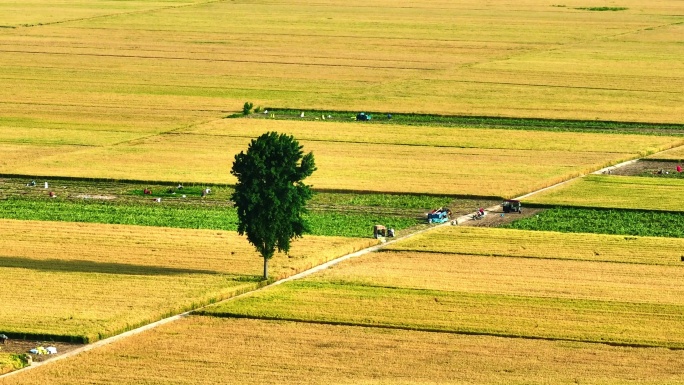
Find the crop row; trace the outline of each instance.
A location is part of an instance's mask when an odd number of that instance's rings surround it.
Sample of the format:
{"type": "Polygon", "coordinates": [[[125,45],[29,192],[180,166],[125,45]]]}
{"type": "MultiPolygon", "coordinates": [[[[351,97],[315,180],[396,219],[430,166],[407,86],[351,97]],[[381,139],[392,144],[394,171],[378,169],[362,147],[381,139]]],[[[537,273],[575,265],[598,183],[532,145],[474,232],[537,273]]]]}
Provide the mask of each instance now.
{"type": "MultiPolygon", "coordinates": [[[[259,285],[262,262],[252,246],[242,237],[233,232],[76,223],[0,220],[0,271],[3,278],[0,282],[0,302],[5,310],[0,314],[0,333],[36,336],[45,335],[57,338],[90,341],[118,333],[148,322],[243,292],[259,285]]],[[[277,254],[270,263],[271,279],[283,278],[331,259],[374,244],[376,240],[309,236],[294,242],[290,255],[277,254]]]]}
{"type": "Polygon", "coordinates": [[[684,238],[684,213],[606,209],[597,209],[556,207],[545,210],[534,216],[517,220],[503,227],[525,230],[536,230],[562,232],[611,234],[645,236],[684,238]]]}
{"type": "Polygon", "coordinates": [[[684,208],[681,203],[684,199],[684,180],[679,179],[597,175],[589,175],[581,179],[574,181],[565,186],[537,194],[524,200],[531,203],[547,205],[629,209],[653,210],[681,212],[684,208]]]}

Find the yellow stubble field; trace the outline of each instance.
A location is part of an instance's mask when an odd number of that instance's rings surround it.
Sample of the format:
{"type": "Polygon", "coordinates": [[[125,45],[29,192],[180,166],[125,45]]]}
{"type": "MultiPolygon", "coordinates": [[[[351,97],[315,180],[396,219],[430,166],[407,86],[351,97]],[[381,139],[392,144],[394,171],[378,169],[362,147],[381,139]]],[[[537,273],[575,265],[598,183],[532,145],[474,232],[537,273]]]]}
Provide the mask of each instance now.
{"type": "Polygon", "coordinates": [[[643,384],[680,384],[684,363],[682,352],[660,348],[644,349],[612,347],[606,345],[459,335],[398,330],[241,319],[223,319],[207,317],[189,317],[99,349],[65,360],[0,380],[0,384],[33,384],[37,383],[70,384],[77,378],[80,383],[155,384],[169,383],[195,385],[225,382],[233,384],[273,383],[288,384],[382,384],[451,383],[490,384],[494,383],[561,384],[591,383],[612,384],[638,383],[643,384]]]}
{"type": "MultiPolygon", "coordinates": [[[[0,321],[4,333],[57,336],[77,340],[93,341],[172,314],[191,309],[257,287],[262,271],[263,261],[245,239],[232,232],[91,224],[2,220],[0,226],[3,236],[0,241],[0,269],[3,278],[0,282],[0,301],[3,305],[0,321]]],[[[270,262],[270,279],[279,279],[334,258],[373,244],[375,240],[322,237],[307,237],[294,243],[290,256],[276,255],[270,262]]]]}

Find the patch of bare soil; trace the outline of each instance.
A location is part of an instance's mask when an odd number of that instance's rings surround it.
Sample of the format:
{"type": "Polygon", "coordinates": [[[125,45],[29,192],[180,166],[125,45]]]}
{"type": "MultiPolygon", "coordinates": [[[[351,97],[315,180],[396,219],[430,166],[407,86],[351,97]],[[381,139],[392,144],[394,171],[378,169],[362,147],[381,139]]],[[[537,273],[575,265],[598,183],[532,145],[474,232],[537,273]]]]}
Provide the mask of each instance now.
{"type": "Polygon", "coordinates": [[[34,362],[40,362],[45,361],[71,351],[83,346],[82,344],[76,344],[63,342],[45,341],[22,340],[18,339],[8,339],[4,344],[0,344],[0,352],[7,353],[29,353],[31,356],[34,362]],[[29,351],[30,350],[41,346],[46,348],[51,346],[57,348],[57,354],[42,355],[30,354],[29,351]]]}
{"type": "Polygon", "coordinates": [[[500,209],[496,211],[491,211],[483,218],[479,220],[470,220],[459,225],[462,226],[485,227],[498,227],[504,224],[512,222],[519,219],[530,217],[536,215],[544,210],[539,208],[527,208],[523,207],[522,213],[505,213],[500,209]]]}
{"type": "Polygon", "coordinates": [[[643,160],[643,159],[625,166],[613,169],[609,172],[611,175],[636,176],[648,174],[657,175],[662,175],[677,174],[676,168],[679,163],[670,161],[663,161],[643,160]]]}

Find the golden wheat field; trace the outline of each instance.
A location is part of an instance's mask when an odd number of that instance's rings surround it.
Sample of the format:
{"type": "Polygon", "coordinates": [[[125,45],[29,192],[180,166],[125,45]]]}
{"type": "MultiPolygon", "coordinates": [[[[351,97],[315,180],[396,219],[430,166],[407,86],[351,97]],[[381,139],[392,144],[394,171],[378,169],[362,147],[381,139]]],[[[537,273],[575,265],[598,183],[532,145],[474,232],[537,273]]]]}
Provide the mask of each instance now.
{"type": "MultiPolygon", "coordinates": [[[[572,260],[544,260],[533,258],[519,258],[412,251],[383,251],[347,261],[343,264],[328,269],[317,275],[317,280],[333,282],[350,282],[372,286],[471,293],[479,293],[562,298],[579,298],[600,301],[631,302],[684,305],[684,287],[678,284],[684,277],[684,267],[673,266],[625,264],[572,260]]],[[[491,237],[493,242],[500,241],[495,237],[491,237]]]]}
{"type": "MultiPolygon", "coordinates": [[[[263,262],[246,240],[233,232],[90,224],[1,220],[0,267],[3,279],[0,283],[0,301],[3,305],[0,321],[4,332],[22,334],[67,336],[93,341],[169,315],[193,308],[256,287],[262,270],[263,262]]],[[[376,241],[327,237],[307,237],[294,243],[290,256],[276,255],[270,263],[271,278],[278,279],[372,244],[376,241]]]]}
{"type": "Polygon", "coordinates": [[[663,178],[593,175],[589,175],[581,179],[573,181],[562,187],[537,194],[525,199],[526,202],[551,205],[630,209],[653,210],[680,212],[684,209],[682,205],[684,181],[672,178],[663,178]]]}
{"type": "Polygon", "coordinates": [[[680,162],[684,161],[684,147],[679,147],[669,150],[665,151],[652,155],[646,158],[653,160],[660,160],[675,161],[680,162]]]}
{"type": "Polygon", "coordinates": [[[387,247],[391,250],[446,253],[473,255],[588,261],[650,265],[681,266],[680,254],[684,246],[684,239],[676,238],[644,237],[598,234],[566,233],[543,231],[531,231],[495,228],[459,227],[444,227],[428,233],[415,236],[387,247]]]}
{"type": "MultiPolygon", "coordinates": [[[[0,167],[0,172],[21,174],[123,179],[153,180],[211,183],[235,183],[228,171],[235,154],[246,149],[251,139],[270,129],[291,134],[299,138],[304,150],[314,152],[318,169],[307,181],[318,189],[408,193],[423,193],[513,197],[618,162],[682,144],[682,139],[666,136],[620,135],[433,127],[382,126],[383,130],[397,131],[396,137],[355,123],[270,121],[259,119],[227,119],[170,134],[156,135],[119,144],[90,147],[76,147],[72,152],[48,154],[23,163],[10,162],[7,167],[0,167]]],[[[78,141],[105,142],[107,138],[93,133],[91,137],[81,136],[78,141]]]]}
{"type": "Polygon", "coordinates": [[[445,227],[401,241],[388,247],[395,251],[380,252],[347,261],[307,279],[286,283],[237,300],[211,306],[202,314],[352,325],[375,326],[417,330],[606,343],[642,346],[684,347],[684,334],[681,330],[684,311],[683,291],[679,284],[684,277],[680,259],[682,240],[676,239],[554,233],[482,228],[445,227]]]}
{"type": "Polygon", "coordinates": [[[0,380],[0,384],[33,384],[37,383],[70,384],[78,377],[80,383],[155,384],[212,384],[225,382],[235,384],[273,383],[286,384],[426,384],[431,383],[454,384],[491,384],[495,383],[560,384],[592,383],[611,384],[639,383],[644,384],[682,384],[681,373],[684,369],[683,353],[660,348],[640,349],[613,347],[604,345],[530,340],[352,327],[241,319],[219,319],[208,317],[190,317],[63,361],[0,380]]]}
{"type": "Polygon", "coordinates": [[[557,6],[546,1],[496,2],[483,7],[479,1],[380,1],[372,2],[328,0],[312,4],[300,1],[146,1],[58,2],[0,0],[0,76],[3,86],[0,90],[0,124],[4,127],[51,128],[58,137],[61,129],[164,132],[219,118],[240,108],[247,99],[261,106],[301,108],[582,119],[625,120],[681,123],[683,119],[684,51],[679,38],[684,28],[678,0],[625,0],[621,6],[628,9],[615,12],[594,12],[583,8],[593,5],[576,0],[557,6]]]}

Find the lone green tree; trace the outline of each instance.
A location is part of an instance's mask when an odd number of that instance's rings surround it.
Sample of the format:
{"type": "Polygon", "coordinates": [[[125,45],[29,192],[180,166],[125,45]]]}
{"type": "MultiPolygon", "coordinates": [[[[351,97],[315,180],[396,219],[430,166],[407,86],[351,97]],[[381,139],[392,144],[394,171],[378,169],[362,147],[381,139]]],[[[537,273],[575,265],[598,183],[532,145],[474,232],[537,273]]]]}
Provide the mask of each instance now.
{"type": "Polygon", "coordinates": [[[269,132],[251,141],[247,150],[236,155],[231,172],[238,179],[232,199],[237,209],[238,219],[238,233],[247,237],[264,259],[264,279],[268,279],[268,260],[274,256],[276,250],[289,253],[291,239],[300,237],[310,229],[303,217],[306,201],[312,197],[311,188],[302,181],[316,170],[313,153],[303,154],[302,147],[293,136],[269,132]]]}

